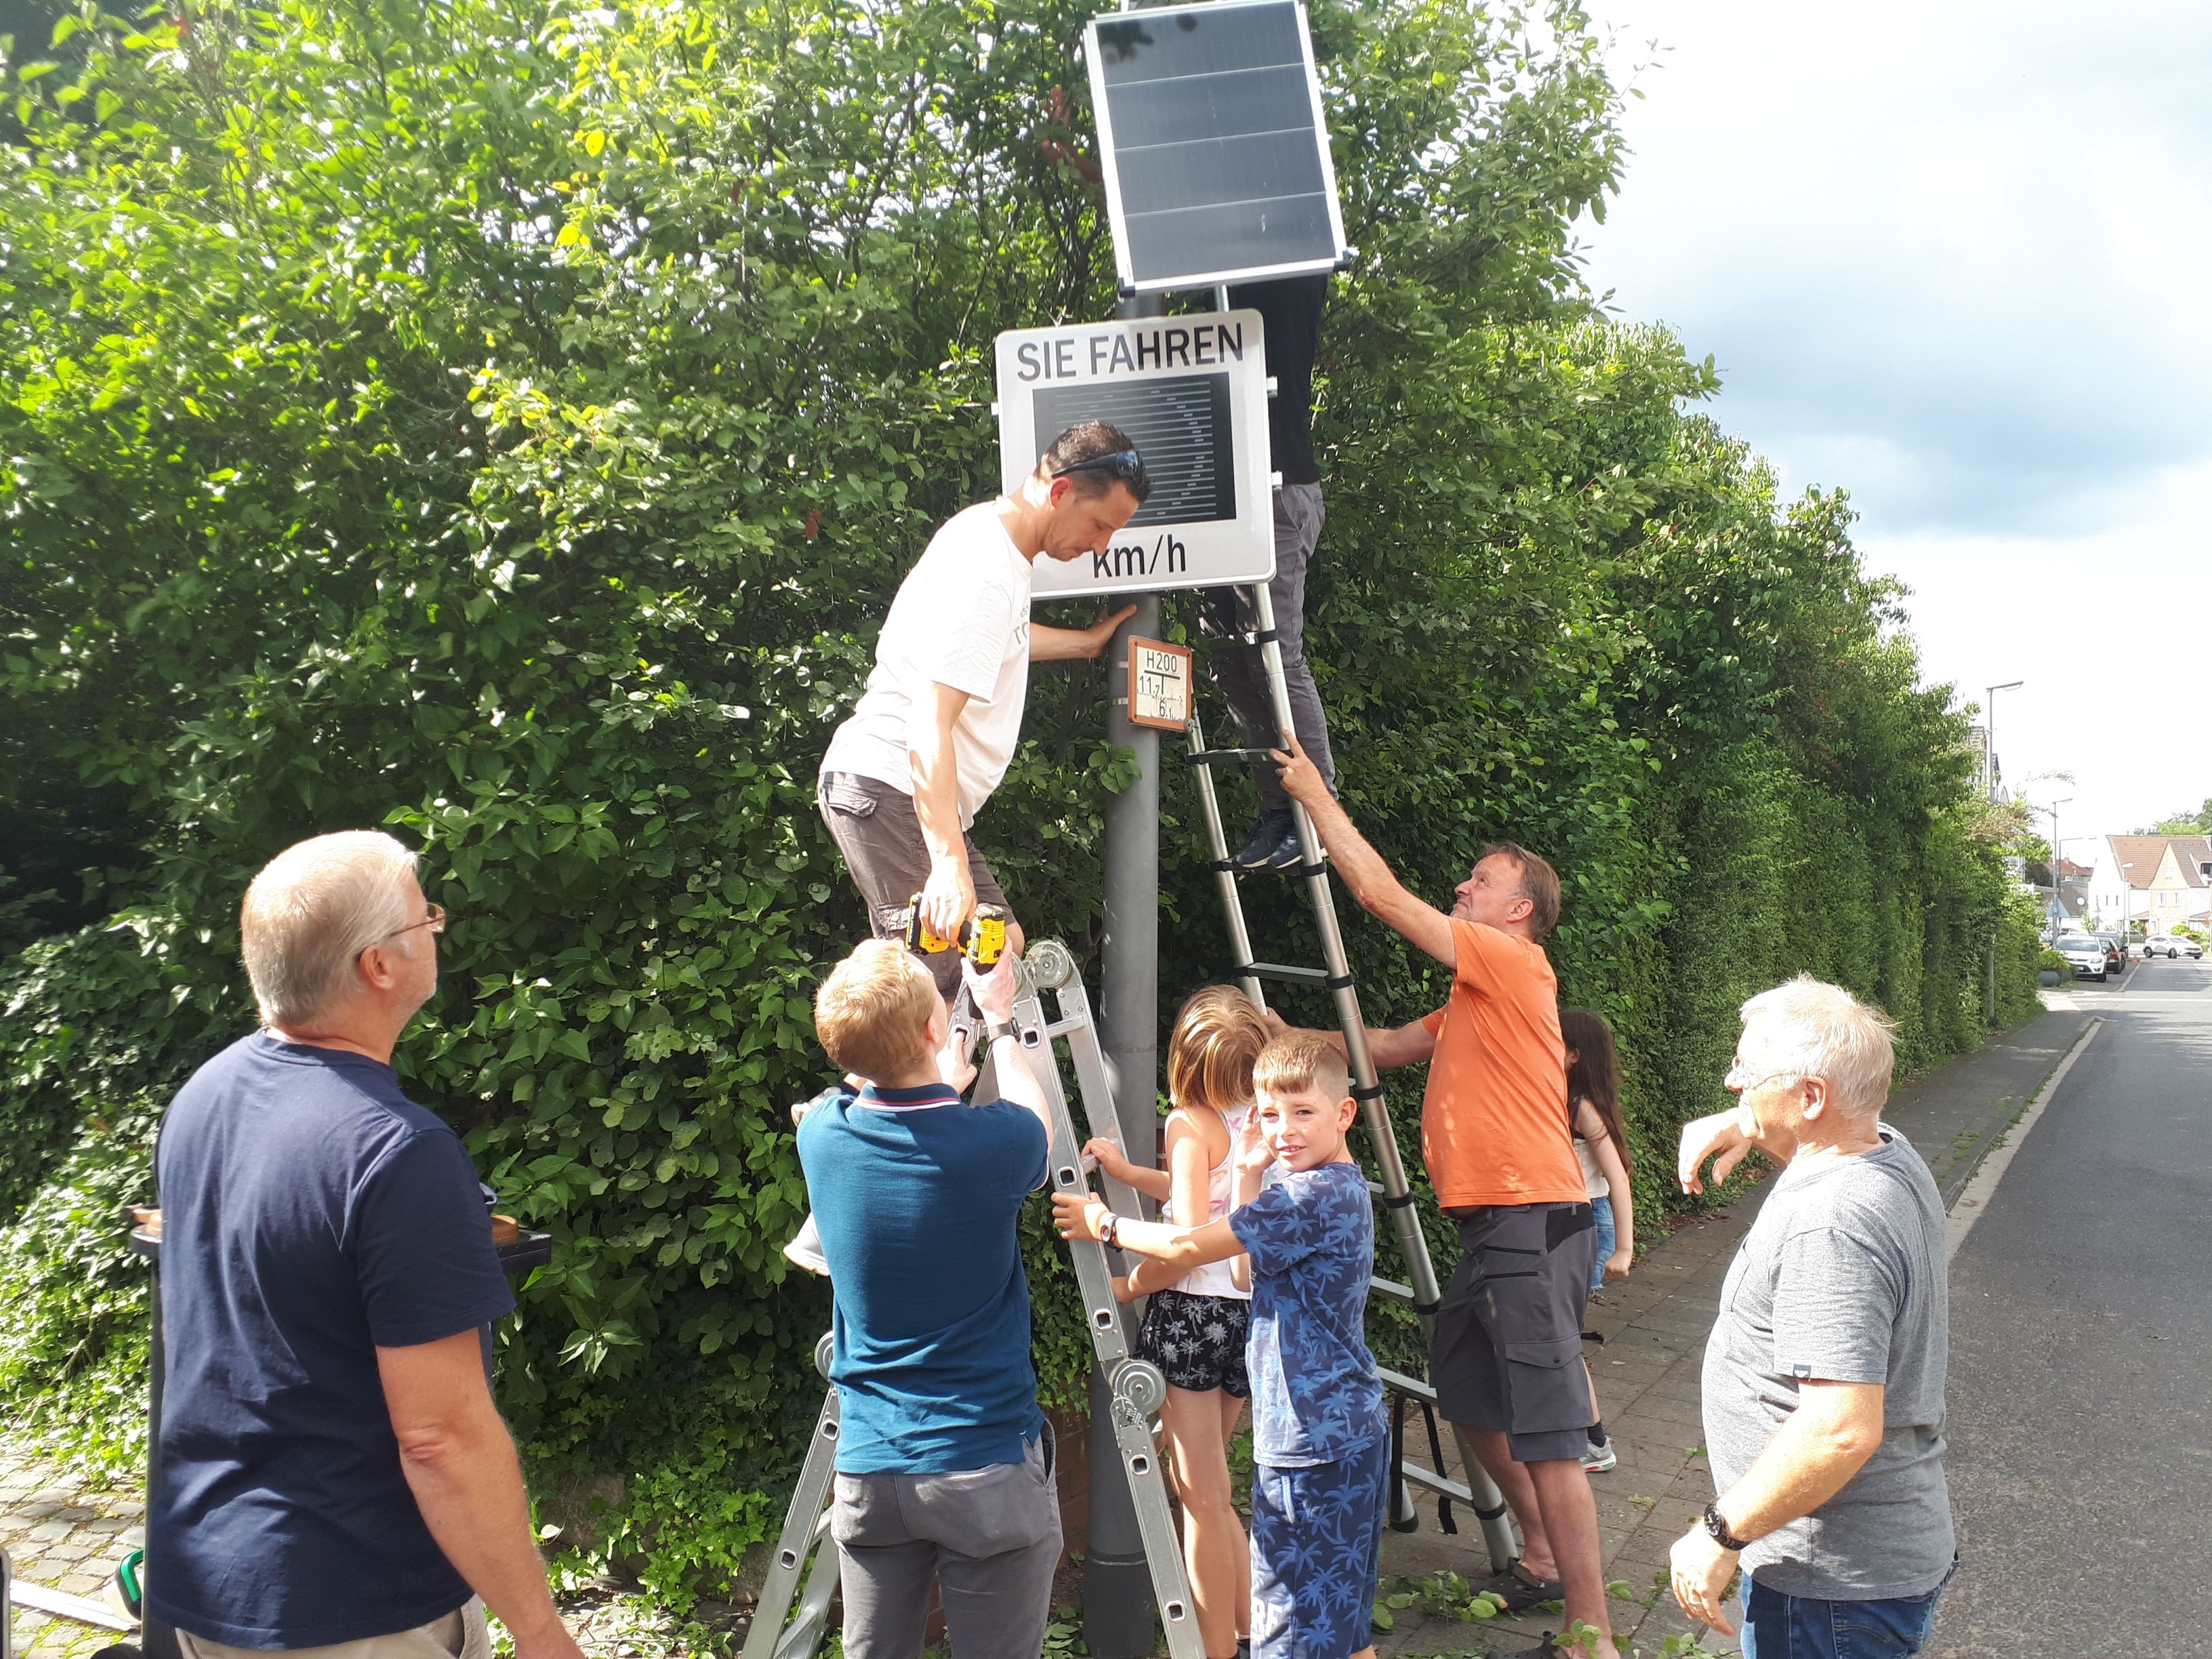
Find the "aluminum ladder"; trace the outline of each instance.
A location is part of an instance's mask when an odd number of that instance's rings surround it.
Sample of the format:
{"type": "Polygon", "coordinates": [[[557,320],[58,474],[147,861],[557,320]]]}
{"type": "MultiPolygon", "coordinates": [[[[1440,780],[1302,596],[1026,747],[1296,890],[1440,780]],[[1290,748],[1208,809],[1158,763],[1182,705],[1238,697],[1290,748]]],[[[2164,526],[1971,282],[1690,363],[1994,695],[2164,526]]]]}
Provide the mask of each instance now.
{"type": "MultiPolygon", "coordinates": [[[[1206,1659],[1153,1435],[1152,1419],[1165,1401],[1166,1382],[1158,1368],[1133,1356],[1122,1309],[1113,1296],[1106,1248],[1094,1241],[1069,1243],[1096,1356],[1109,1388],[1115,1438],[1133,1498],[1170,1659],[1206,1659]]],[[[1019,960],[1012,1024],[1051,1113],[1049,1181],[1054,1192],[1083,1192],[1087,1180],[1064,1089],[1055,1043],[1064,1042],[1091,1133],[1123,1145],[1091,1010],[1071,953],[1057,940],[1042,940],[1019,960]],[[1048,1019],[1042,1001],[1045,990],[1054,993],[1059,1018],[1048,1019]]],[[[840,1413],[835,1387],[829,1390],[743,1649],[744,1659],[810,1659],[820,1645],[838,1582],[838,1554],[828,1532],[840,1413]]],[[[1108,1201],[1121,1214],[1139,1213],[1137,1195],[1117,1182],[1104,1180],[1108,1201]]],[[[975,1086],[981,1098],[993,1097],[994,1077],[988,1060],[975,1086]]],[[[817,1346],[816,1363],[827,1376],[832,1339],[826,1334],[817,1346]]]]}
{"type": "MultiPolygon", "coordinates": [[[[1286,965],[1255,960],[1212,776],[1213,765],[1233,762],[1268,763],[1266,750],[1206,748],[1194,700],[1188,726],[1189,755],[1236,964],[1231,974],[1249,996],[1265,1009],[1264,981],[1321,987],[1330,993],[1346,1046],[1353,1097],[1359,1103],[1381,1180],[1368,1183],[1389,1214],[1412,1281],[1407,1285],[1375,1276],[1370,1291],[1413,1305],[1425,1332],[1431,1331],[1441,1294],[1380,1083],[1367,1046],[1363,1015],[1345,950],[1321,841],[1303,804],[1291,803],[1304,860],[1297,873],[1304,881],[1322,946],[1323,968],[1286,965]]],[[[1517,1553],[1505,1504],[1467,1441],[1454,1430],[1468,1481],[1464,1485],[1407,1458],[1402,1467],[1404,1483],[1467,1504],[1479,1519],[1493,1571],[1504,1571],[1517,1553]]],[[[1220,641],[1227,647],[1260,650],[1276,723],[1285,734],[1294,730],[1269,589],[1263,582],[1239,589],[1255,625],[1253,631],[1220,641]]],[[[1378,1366],[1386,1389],[1433,1409],[1437,1393],[1427,1382],[1378,1366]]],[[[1393,1495],[1393,1521],[1409,1519],[1411,1502],[1402,1489],[1393,1495]]]]}

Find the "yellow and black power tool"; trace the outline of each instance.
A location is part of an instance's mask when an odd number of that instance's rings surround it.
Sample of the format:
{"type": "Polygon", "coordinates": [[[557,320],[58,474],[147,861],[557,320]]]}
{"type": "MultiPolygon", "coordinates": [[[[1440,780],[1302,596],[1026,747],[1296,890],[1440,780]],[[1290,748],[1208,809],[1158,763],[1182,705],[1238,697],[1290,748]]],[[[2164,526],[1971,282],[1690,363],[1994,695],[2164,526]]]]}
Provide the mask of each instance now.
{"type": "MultiPolygon", "coordinates": [[[[957,948],[979,971],[987,972],[996,967],[1006,951],[1008,917],[1002,907],[979,902],[969,921],[963,928],[957,948]]],[[[938,954],[954,948],[954,944],[933,933],[923,918],[921,895],[916,893],[910,901],[907,918],[905,942],[909,950],[929,954],[938,954]]]]}

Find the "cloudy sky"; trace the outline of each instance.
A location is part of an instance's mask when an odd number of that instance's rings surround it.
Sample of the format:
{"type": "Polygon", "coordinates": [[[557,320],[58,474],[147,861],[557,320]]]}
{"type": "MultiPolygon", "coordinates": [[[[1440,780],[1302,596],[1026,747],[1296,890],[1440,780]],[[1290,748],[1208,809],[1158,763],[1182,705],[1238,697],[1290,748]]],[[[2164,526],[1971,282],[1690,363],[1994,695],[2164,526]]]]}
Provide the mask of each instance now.
{"type": "Polygon", "coordinates": [[[1990,683],[2027,682],[1996,698],[1997,744],[2008,783],[2061,771],[2075,781],[2031,783],[2032,799],[2063,799],[2061,834],[2128,830],[2212,797],[2212,7],[2157,0],[2124,9],[1978,0],[1816,6],[1754,0],[1594,0],[1617,65],[1643,93],[1625,118],[1633,158],[1607,223],[1583,228],[1589,277],[1625,316],[1668,322],[1724,376],[1714,414],[1774,461],[1788,490],[1844,484],[1863,516],[1856,536],[1869,566],[1904,580],[1926,677],[1979,703],[1990,683]]]}

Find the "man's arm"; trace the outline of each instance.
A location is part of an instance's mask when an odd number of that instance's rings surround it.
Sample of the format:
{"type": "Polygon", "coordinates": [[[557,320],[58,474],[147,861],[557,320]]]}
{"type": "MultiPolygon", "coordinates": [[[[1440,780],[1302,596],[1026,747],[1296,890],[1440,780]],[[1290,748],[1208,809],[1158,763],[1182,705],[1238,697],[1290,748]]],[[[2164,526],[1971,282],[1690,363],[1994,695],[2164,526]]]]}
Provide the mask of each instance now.
{"type": "Polygon", "coordinates": [[[1699,1169],[1707,1158],[1718,1156],[1712,1168],[1712,1180],[1716,1186],[1724,1182],[1751,1150],[1751,1143],[1739,1126],[1739,1109],[1732,1108],[1691,1121],[1681,1129],[1678,1147],[1678,1180],[1686,1194],[1701,1194],[1705,1188],[1699,1169]]]}
{"type": "Polygon", "coordinates": [[[472,1328],[438,1341],[375,1350],[382,1388],[399,1449],[402,1471],[434,1540],[453,1566],[514,1635],[519,1659],[581,1659],[580,1650],[558,1617],[532,1535],[526,1498],[514,1443],[493,1403],[484,1373],[479,1331],[472,1328]]]}
{"type": "Polygon", "coordinates": [[[1018,1036],[1011,1033],[997,1037],[989,1051],[995,1067],[995,1085],[999,1098],[1029,1110],[1042,1127],[1049,1150],[1054,1131],[1054,1122],[1042,1084],[1030,1068],[1028,1058],[1018,1036]]]}
{"type": "MultiPolygon", "coordinates": [[[[1425,1062],[1433,1058],[1437,1039],[1424,1021],[1418,1020],[1396,1029],[1365,1028],[1365,1040],[1371,1061],[1379,1072],[1425,1062]]],[[[1292,1029],[1270,1009],[1263,1016],[1277,1036],[1292,1029]]],[[[1322,1030],[1319,1034],[1341,1054],[1346,1048],[1340,1030],[1322,1030]]]]}
{"type": "Polygon", "coordinates": [[[932,683],[933,702],[927,720],[917,720],[908,729],[908,763],[914,787],[913,799],[930,866],[922,896],[924,917],[939,938],[955,941],[977,902],[968,861],[966,843],[959,817],[957,770],[952,730],[970,699],[969,694],[942,684],[932,683]]]}
{"type": "Polygon", "coordinates": [[[1137,611],[1133,604],[1100,619],[1086,629],[1066,629],[1031,622],[1030,631],[1030,657],[1032,661],[1096,659],[1105,647],[1117,628],[1137,611]]]}
{"type": "Polygon", "coordinates": [[[1339,872],[1362,907],[1425,951],[1449,966],[1456,966],[1456,951],[1449,917],[1409,892],[1353,824],[1293,737],[1290,752],[1271,751],[1285,791],[1305,806],[1339,872]]]}
{"type": "MultiPolygon", "coordinates": [[[[1883,1384],[1808,1380],[1799,1382],[1798,1404],[1743,1475],[1714,1502],[1731,1536],[1749,1542],[1815,1510],[1836,1495],[1863,1467],[1882,1441],[1885,1389],[1883,1384]]],[[[1721,1601],[1737,1569],[1738,1554],[1724,1548],[1700,1524],[1692,1527],[1672,1548],[1671,1572],[1675,1595],[1686,1613],[1725,1633],[1733,1633],[1721,1601]]]]}

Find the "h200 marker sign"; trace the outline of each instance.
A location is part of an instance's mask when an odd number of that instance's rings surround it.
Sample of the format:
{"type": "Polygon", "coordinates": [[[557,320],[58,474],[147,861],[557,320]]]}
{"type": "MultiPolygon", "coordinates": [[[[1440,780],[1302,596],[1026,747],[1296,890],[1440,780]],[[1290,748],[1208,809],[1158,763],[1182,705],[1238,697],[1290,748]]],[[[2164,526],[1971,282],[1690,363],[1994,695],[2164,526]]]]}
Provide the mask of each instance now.
{"type": "Polygon", "coordinates": [[[1035,562],[1034,593],[1039,598],[1164,590],[1266,581],[1273,574],[1273,502],[1263,321],[1256,311],[1241,310],[1170,318],[1130,319],[1002,333],[996,351],[1003,487],[1011,493],[1031,473],[1043,448],[1066,428],[1083,419],[1105,419],[1128,433],[1145,459],[1152,485],[1151,496],[1106,551],[1064,562],[1042,556],[1035,562]]]}

